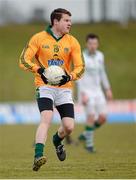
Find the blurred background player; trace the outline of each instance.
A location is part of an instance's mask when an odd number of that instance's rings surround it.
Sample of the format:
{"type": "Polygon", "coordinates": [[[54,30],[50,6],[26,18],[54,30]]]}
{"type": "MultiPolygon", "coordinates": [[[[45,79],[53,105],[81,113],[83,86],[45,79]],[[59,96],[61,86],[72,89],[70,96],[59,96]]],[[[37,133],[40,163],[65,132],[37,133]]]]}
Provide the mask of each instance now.
{"type": "Polygon", "coordinates": [[[35,152],[33,168],[34,171],[38,171],[41,166],[46,163],[46,156],[43,155],[44,148],[47,137],[47,133],[52,119],[53,113],[53,106],[55,106],[59,113],[62,120],[62,124],[56,133],[53,137],[53,143],[56,149],[57,155],[60,161],[64,161],[66,157],[66,153],[62,143],[63,138],[72,132],[74,128],[74,110],[72,96],[72,85],[71,81],[76,80],[80,78],[84,71],[84,64],[83,60],[81,56],[81,49],[79,44],[77,40],[71,35],[69,33],[71,26],[71,13],[64,9],[59,8],[54,10],[51,14],[51,25],[44,31],[38,33],[32,37],[27,46],[23,51],[20,60],[20,66],[25,70],[33,72],[35,76],[35,82],[37,94],[37,99],[38,105],[41,115],[41,120],[36,133],[35,144],[35,152]],[[48,85],[48,79],[44,76],[44,72],[49,65],[57,65],[62,67],[67,72],[65,76],[62,76],[62,79],[58,85],[59,86],[52,86],[48,85]],[[73,60],[74,68],[72,72],[70,70],[70,65],[73,60]]]}
{"type": "Polygon", "coordinates": [[[104,65],[104,56],[102,52],[98,50],[99,44],[99,38],[97,35],[93,34],[88,34],[86,38],[86,48],[83,52],[83,54],[86,65],[85,73],[82,79],[78,81],[79,101],[81,102],[85,109],[86,117],[86,123],[84,132],[79,136],[79,140],[84,140],[86,149],[90,152],[94,152],[94,141],[93,143],[94,135],[94,130],[98,128],[106,122],[106,112],[107,114],[106,105],[107,107],[106,99],[108,100],[112,100],[112,92],[110,84],[108,79],[107,76],[104,65]]]}

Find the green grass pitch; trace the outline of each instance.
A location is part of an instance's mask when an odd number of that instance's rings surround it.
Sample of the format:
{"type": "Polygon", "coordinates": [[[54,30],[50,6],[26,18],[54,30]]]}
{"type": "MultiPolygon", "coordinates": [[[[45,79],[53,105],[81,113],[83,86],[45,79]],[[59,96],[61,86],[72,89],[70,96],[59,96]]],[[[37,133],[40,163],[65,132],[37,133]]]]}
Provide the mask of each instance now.
{"type": "MultiPolygon", "coordinates": [[[[67,158],[64,162],[60,162],[57,158],[55,152],[51,139],[52,139],[52,135],[56,130],[58,126],[56,125],[52,125],[49,132],[47,143],[45,149],[46,155],[48,159],[47,164],[42,167],[37,173],[32,171],[33,154],[33,150],[34,150],[32,146],[36,129],[36,126],[32,125],[10,125],[12,126],[4,125],[0,125],[0,178],[136,178],[136,139],[135,141],[136,133],[136,124],[108,124],[96,131],[95,135],[95,139],[97,152],[93,154],[90,154],[85,151],[82,144],[76,146],[74,145],[66,146],[67,154],[67,158]]],[[[83,129],[83,125],[76,125],[75,131],[73,133],[73,138],[77,139],[76,138],[83,129]]]]}

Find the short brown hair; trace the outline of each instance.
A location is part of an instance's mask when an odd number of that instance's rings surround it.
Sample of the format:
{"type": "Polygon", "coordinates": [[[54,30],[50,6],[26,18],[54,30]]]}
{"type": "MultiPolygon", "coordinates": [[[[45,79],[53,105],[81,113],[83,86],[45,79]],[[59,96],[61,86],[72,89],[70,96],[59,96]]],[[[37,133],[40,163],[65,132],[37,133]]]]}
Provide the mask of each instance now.
{"type": "Polygon", "coordinates": [[[51,23],[52,26],[54,22],[54,19],[57,19],[59,22],[62,17],[62,14],[66,14],[70,16],[71,16],[71,14],[68,10],[60,8],[56,9],[52,12],[50,17],[51,23]]]}
{"type": "Polygon", "coordinates": [[[86,38],[86,42],[90,39],[97,39],[99,42],[99,36],[95,34],[91,33],[87,35],[86,38]]]}

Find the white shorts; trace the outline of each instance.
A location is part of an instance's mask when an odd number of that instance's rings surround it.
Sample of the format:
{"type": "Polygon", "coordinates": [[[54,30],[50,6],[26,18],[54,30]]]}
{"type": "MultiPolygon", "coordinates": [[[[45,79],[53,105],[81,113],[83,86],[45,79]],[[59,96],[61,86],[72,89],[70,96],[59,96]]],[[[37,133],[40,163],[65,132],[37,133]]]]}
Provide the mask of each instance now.
{"type": "Polygon", "coordinates": [[[72,90],[67,88],[55,88],[44,86],[42,86],[38,88],[38,98],[44,98],[42,97],[48,98],[52,100],[54,104],[54,106],[58,106],[60,105],[69,103],[74,104],[73,101],[72,94],[72,90]]]}
{"type": "Polygon", "coordinates": [[[107,103],[104,95],[103,92],[97,92],[89,95],[89,100],[85,108],[87,116],[88,115],[94,115],[96,120],[97,118],[98,120],[98,116],[101,114],[105,114],[106,116],[107,112],[107,103]]]}

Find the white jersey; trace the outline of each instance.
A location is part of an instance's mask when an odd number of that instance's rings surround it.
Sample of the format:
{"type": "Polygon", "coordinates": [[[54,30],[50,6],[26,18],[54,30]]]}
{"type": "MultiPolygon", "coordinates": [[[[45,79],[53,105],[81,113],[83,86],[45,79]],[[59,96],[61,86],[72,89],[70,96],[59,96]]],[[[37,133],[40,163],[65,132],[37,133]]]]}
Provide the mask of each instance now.
{"type": "Polygon", "coordinates": [[[96,54],[88,54],[90,53],[86,50],[84,50],[83,53],[83,55],[85,63],[85,71],[84,75],[78,82],[78,84],[79,92],[83,92],[88,94],[93,94],[101,91],[102,93],[102,86],[105,89],[109,89],[110,87],[110,85],[105,71],[104,64],[104,57],[103,53],[97,50],[95,53],[96,54]]]}

